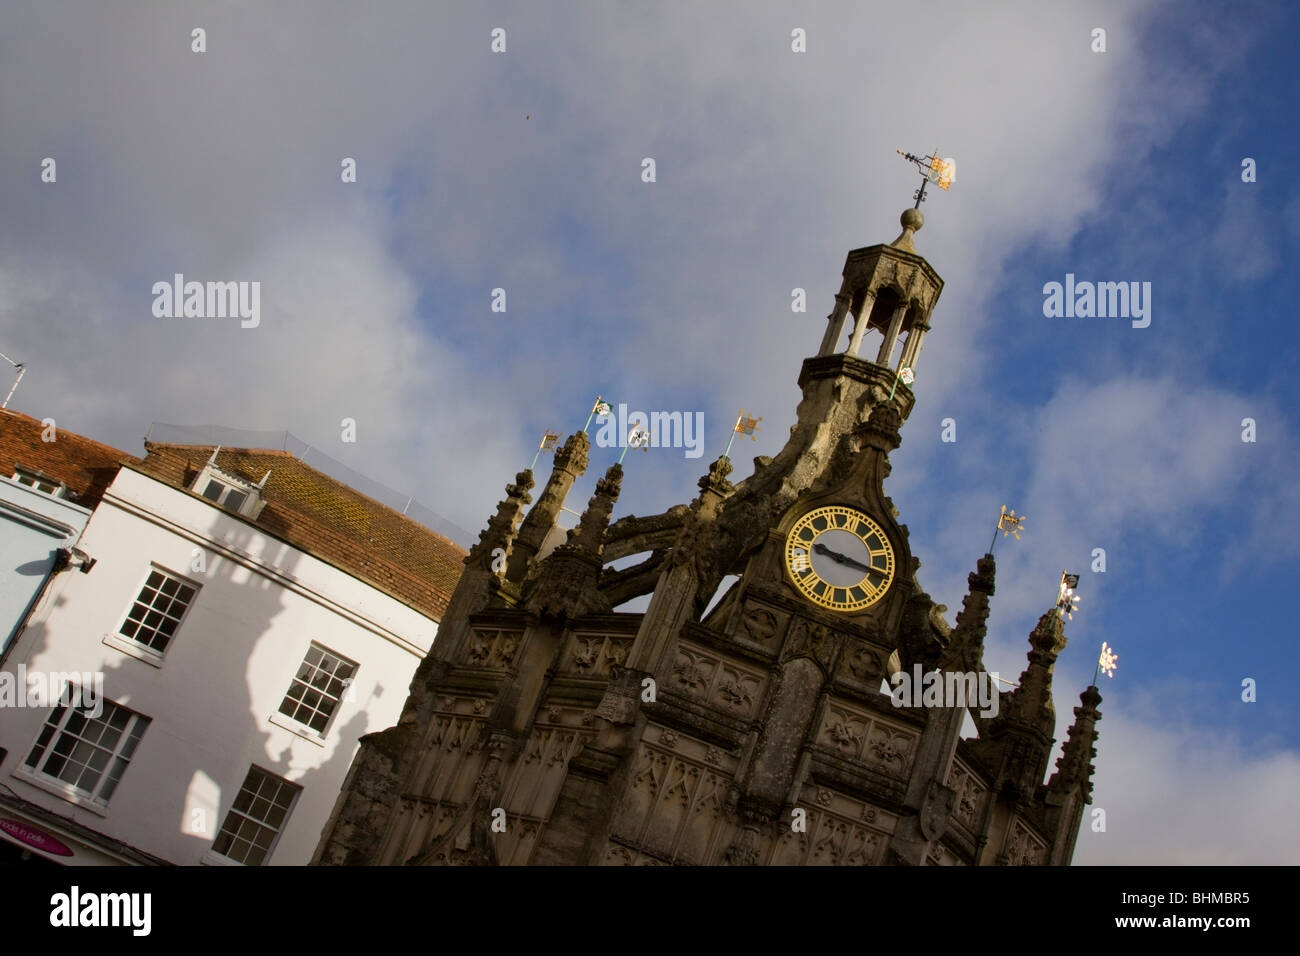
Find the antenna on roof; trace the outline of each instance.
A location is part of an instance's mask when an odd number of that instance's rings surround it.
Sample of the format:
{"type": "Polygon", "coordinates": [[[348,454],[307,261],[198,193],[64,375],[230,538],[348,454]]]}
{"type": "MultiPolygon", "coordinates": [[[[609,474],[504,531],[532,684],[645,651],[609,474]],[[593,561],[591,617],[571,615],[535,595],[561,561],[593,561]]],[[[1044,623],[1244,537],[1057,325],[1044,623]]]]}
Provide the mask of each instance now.
{"type": "Polygon", "coordinates": [[[0,403],[0,409],[7,408],[8,403],[14,393],[26,370],[24,364],[16,362],[3,353],[0,353],[0,358],[3,358],[17,370],[17,375],[3,403],[0,403]]]}

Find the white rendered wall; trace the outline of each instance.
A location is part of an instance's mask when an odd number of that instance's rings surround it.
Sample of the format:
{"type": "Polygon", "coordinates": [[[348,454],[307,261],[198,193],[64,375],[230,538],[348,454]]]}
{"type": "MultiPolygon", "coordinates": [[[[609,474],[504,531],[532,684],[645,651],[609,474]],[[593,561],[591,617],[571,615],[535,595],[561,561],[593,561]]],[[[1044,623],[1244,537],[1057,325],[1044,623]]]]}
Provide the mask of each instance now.
{"type": "Polygon", "coordinates": [[[0,746],[10,751],[0,768],[0,780],[22,797],[177,865],[213,861],[208,849],[251,763],[304,787],[269,860],[272,864],[307,864],[350,766],[359,736],[395,725],[416,667],[434,639],[437,623],[390,597],[197,498],[123,468],[88,523],[78,546],[99,561],[87,575],[68,570],[57,575],[5,663],[4,670],[103,671],[105,697],[150,717],[152,721],[105,813],[35,786],[19,767],[32,747],[49,708],[6,710],[0,723],[0,746]],[[153,562],[202,585],[158,667],[103,642],[118,629],[153,562]],[[359,664],[353,698],[340,704],[321,744],[271,722],[312,640],[359,664]],[[205,572],[191,571],[197,547],[204,554],[205,572]]]}

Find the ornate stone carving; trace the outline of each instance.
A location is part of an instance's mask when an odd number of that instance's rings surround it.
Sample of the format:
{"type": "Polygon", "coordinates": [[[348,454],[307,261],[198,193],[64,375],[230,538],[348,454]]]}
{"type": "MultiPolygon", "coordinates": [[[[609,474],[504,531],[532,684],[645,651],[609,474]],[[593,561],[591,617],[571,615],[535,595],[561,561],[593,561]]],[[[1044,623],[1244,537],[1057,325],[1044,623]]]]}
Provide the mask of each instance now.
{"type": "Polygon", "coordinates": [[[585,677],[611,677],[614,669],[621,665],[626,658],[633,641],[631,636],[589,632],[579,632],[573,636],[572,645],[561,667],[563,671],[585,677]]]}
{"type": "Polygon", "coordinates": [[[818,743],[849,759],[860,759],[877,770],[898,778],[905,778],[909,771],[919,735],[917,731],[902,727],[836,700],[828,706],[817,736],[818,743]]]}
{"type": "Polygon", "coordinates": [[[763,675],[759,672],[711,654],[701,648],[683,641],[679,641],[675,666],[672,673],[671,687],[688,693],[738,716],[750,717],[756,712],[764,681],[763,675]]]}
{"type": "Polygon", "coordinates": [[[740,635],[759,644],[763,644],[774,637],[778,629],[780,621],[776,614],[764,608],[758,607],[751,607],[746,612],[739,627],[740,635]]]}
{"type": "Polygon", "coordinates": [[[936,780],[931,780],[921,810],[919,820],[920,830],[925,839],[933,841],[939,839],[946,830],[956,795],[955,791],[942,785],[936,780]]]}
{"type": "Polygon", "coordinates": [[[523,638],[523,632],[519,630],[474,627],[463,647],[460,659],[462,663],[472,666],[499,669],[508,669],[513,663],[523,638]]]}

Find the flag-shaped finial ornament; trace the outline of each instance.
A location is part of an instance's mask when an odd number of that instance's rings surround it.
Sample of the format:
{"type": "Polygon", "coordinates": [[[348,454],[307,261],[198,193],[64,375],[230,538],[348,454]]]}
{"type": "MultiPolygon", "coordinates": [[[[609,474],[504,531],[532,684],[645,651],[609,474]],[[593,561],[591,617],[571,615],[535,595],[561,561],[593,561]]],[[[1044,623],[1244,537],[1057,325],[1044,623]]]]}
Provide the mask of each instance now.
{"type": "Polygon", "coordinates": [[[582,430],[585,434],[591,423],[592,418],[598,415],[602,417],[611,413],[611,404],[598,395],[589,414],[588,418],[582,430]]]}
{"type": "Polygon", "coordinates": [[[762,417],[747,417],[743,407],[739,413],[735,424],[731,433],[722,457],[728,459],[732,445],[737,434],[748,435],[753,441],[757,440],[755,432],[760,429],[758,423],[762,421],[762,417]]]}
{"type": "Polygon", "coordinates": [[[1014,509],[1008,510],[1007,506],[1003,505],[998,523],[998,530],[1002,532],[1004,537],[1013,536],[1016,540],[1020,540],[1020,531],[1026,519],[1024,515],[1016,516],[1014,509]]]}
{"type": "Polygon", "coordinates": [[[651,433],[646,427],[638,423],[633,428],[629,434],[624,448],[618,459],[618,464],[622,464],[628,449],[633,448],[638,448],[644,452],[648,450],[651,439],[651,433]]]}
{"type": "Polygon", "coordinates": [[[737,433],[750,436],[752,441],[756,441],[756,431],[760,429],[758,423],[762,421],[762,417],[746,417],[744,409],[741,409],[734,430],[737,433]]]}
{"type": "Polygon", "coordinates": [[[1112,649],[1108,647],[1107,643],[1103,642],[1100,656],[1098,662],[1098,673],[1105,673],[1108,678],[1113,678],[1117,665],[1118,656],[1112,649]]]}
{"type": "Polygon", "coordinates": [[[1026,519],[1024,515],[1017,516],[1013,509],[1009,509],[1003,504],[988,553],[992,554],[1000,531],[1004,537],[1013,536],[1016,540],[1020,540],[1020,531],[1026,519]]]}
{"type": "Polygon", "coordinates": [[[1056,606],[1061,616],[1072,620],[1072,614],[1078,607],[1080,599],[1074,590],[1078,587],[1079,575],[1063,571],[1061,580],[1058,590],[1058,597],[1056,606]]]}
{"type": "Polygon", "coordinates": [[[921,186],[914,195],[916,202],[915,208],[919,209],[921,203],[926,198],[925,193],[926,186],[931,183],[946,191],[950,188],[956,177],[956,164],[954,159],[940,157],[937,147],[933,153],[925,156],[919,156],[900,150],[895,151],[917,167],[923,177],[921,186]]]}
{"type": "Polygon", "coordinates": [[[897,385],[900,380],[905,384],[910,386],[915,379],[911,367],[901,367],[896,373],[895,379],[888,397],[886,401],[892,401],[896,391],[897,385]]]}
{"type": "Polygon", "coordinates": [[[535,469],[537,461],[542,452],[554,448],[559,438],[559,434],[548,429],[544,433],[540,442],[529,470],[535,469]]]}
{"type": "Polygon", "coordinates": [[[955,160],[951,158],[941,158],[936,154],[929,157],[930,165],[927,171],[927,179],[937,185],[944,190],[948,190],[955,180],[956,170],[955,160]]]}

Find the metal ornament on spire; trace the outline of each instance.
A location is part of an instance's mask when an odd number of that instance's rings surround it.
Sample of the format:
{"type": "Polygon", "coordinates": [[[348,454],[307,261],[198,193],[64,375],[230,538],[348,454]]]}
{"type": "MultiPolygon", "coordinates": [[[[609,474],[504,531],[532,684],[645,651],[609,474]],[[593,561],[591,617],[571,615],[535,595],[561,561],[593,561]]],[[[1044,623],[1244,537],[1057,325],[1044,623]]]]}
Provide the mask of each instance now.
{"type": "Polygon", "coordinates": [[[1079,575],[1063,571],[1058,593],[1056,608],[1061,616],[1072,620],[1073,611],[1077,610],[1080,599],[1075,592],[1079,581],[1079,575]]]}
{"type": "Polygon", "coordinates": [[[1113,678],[1115,670],[1117,666],[1118,655],[1112,649],[1108,647],[1107,643],[1103,642],[1097,666],[1094,675],[1093,686],[1095,686],[1098,678],[1101,673],[1105,673],[1108,678],[1113,678]]]}
{"type": "Polygon", "coordinates": [[[955,160],[951,158],[940,158],[938,148],[931,154],[923,157],[899,150],[895,151],[918,167],[923,177],[921,185],[914,194],[915,204],[913,208],[918,209],[926,197],[926,188],[931,182],[946,191],[955,180],[956,172],[955,160]]]}
{"type": "Polygon", "coordinates": [[[746,417],[744,409],[741,409],[722,457],[730,460],[729,456],[736,434],[748,435],[752,441],[756,441],[756,431],[760,429],[758,423],[762,421],[762,417],[746,417]]]}
{"type": "Polygon", "coordinates": [[[1004,537],[1014,536],[1016,540],[1020,540],[1020,531],[1025,519],[1024,515],[1016,516],[1014,509],[1008,510],[1007,506],[1003,505],[988,553],[992,555],[999,531],[1004,537]]]}
{"type": "Polygon", "coordinates": [[[553,449],[558,441],[559,437],[558,433],[546,429],[530,466],[529,471],[533,470],[542,451],[553,449]]]}
{"type": "Polygon", "coordinates": [[[598,395],[587,420],[583,427],[582,432],[587,432],[593,417],[598,415],[602,417],[611,413],[611,404],[598,395]]]}
{"type": "Polygon", "coordinates": [[[621,465],[629,449],[635,447],[646,453],[651,440],[651,432],[640,424],[636,424],[633,428],[628,437],[617,463],[621,465]]]}

